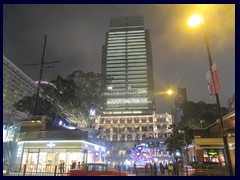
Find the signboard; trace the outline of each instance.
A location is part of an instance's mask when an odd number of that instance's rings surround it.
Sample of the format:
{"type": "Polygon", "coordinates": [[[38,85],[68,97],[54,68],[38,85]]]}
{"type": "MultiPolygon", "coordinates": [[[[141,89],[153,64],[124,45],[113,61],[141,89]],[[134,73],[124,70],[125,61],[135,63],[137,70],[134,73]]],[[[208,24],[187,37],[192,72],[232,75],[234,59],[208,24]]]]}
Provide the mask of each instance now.
{"type": "Polygon", "coordinates": [[[212,79],[211,71],[209,71],[211,70],[207,71],[206,76],[207,81],[207,85],[210,96],[210,97],[214,97],[212,96],[215,95],[214,85],[212,79]]]}
{"type": "Polygon", "coordinates": [[[209,151],[207,152],[209,156],[219,155],[219,152],[217,151],[209,151]]]}

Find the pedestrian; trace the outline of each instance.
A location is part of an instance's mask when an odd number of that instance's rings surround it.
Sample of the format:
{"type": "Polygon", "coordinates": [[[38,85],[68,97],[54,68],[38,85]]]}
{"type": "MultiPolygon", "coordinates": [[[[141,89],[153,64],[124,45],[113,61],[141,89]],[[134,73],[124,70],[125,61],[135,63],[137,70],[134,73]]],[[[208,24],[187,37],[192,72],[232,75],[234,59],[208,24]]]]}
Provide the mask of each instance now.
{"type": "Polygon", "coordinates": [[[78,170],[80,170],[80,167],[81,165],[79,160],[77,167],[78,170]]]}
{"type": "Polygon", "coordinates": [[[179,166],[180,175],[183,176],[184,174],[184,167],[183,163],[180,163],[179,166]]]}
{"type": "Polygon", "coordinates": [[[133,165],[134,170],[133,168],[133,173],[137,174],[135,175],[138,176],[138,172],[136,164],[136,162],[134,162],[134,167],[133,165]]]}
{"type": "Polygon", "coordinates": [[[60,173],[61,175],[63,172],[63,163],[61,162],[59,167],[60,173]]]}
{"type": "Polygon", "coordinates": [[[65,171],[65,162],[63,160],[62,167],[62,173],[66,172],[65,171]]]}
{"type": "Polygon", "coordinates": [[[71,167],[72,170],[76,169],[76,163],[77,162],[73,161],[71,167]]]}
{"type": "Polygon", "coordinates": [[[162,176],[166,175],[165,174],[165,169],[164,165],[160,162],[160,166],[159,164],[160,168],[160,171],[162,176]]]}
{"type": "Polygon", "coordinates": [[[173,175],[179,176],[178,175],[177,163],[173,163],[173,175]]]}
{"type": "Polygon", "coordinates": [[[148,163],[146,163],[145,166],[145,176],[148,176],[148,163]]]}
{"type": "Polygon", "coordinates": [[[174,164],[170,163],[168,165],[168,175],[173,175],[173,165],[174,164]]]}
{"type": "Polygon", "coordinates": [[[150,165],[150,170],[149,175],[152,176],[153,168],[151,162],[150,164],[149,167],[150,165]]]}
{"type": "Polygon", "coordinates": [[[165,169],[165,175],[168,176],[169,174],[169,168],[167,167],[169,167],[167,163],[166,163],[164,167],[165,169]]]}
{"type": "Polygon", "coordinates": [[[153,171],[153,176],[157,176],[157,167],[156,162],[154,162],[153,171]]]}

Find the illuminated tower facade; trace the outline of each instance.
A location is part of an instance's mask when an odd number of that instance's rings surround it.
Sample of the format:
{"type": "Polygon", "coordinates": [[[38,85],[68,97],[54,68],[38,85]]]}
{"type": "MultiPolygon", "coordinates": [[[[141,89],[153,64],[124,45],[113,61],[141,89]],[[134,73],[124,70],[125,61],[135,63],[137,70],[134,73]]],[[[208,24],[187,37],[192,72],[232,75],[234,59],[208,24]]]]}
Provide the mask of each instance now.
{"type": "Polygon", "coordinates": [[[151,49],[150,35],[148,30],[144,28],[144,21],[142,16],[135,16],[131,17],[117,17],[111,18],[109,31],[106,34],[105,44],[102,49],[102,73],[106,78],[106,88],[107,90],[105,94],[106,102],[103,112],[103,116],[136,115],[150,115],[154,113],[155,109],[155,101],[152,95],[154,91],[153,74],[152,52],[151,49]]]}

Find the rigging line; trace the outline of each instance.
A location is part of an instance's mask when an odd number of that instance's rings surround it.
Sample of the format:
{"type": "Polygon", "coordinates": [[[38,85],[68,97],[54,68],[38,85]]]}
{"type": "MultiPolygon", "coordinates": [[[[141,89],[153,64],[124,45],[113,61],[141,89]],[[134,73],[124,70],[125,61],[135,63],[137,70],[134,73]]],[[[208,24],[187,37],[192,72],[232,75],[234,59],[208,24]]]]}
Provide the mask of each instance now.
{"type": "MultiPolygon", "coordinates": [[[[60,100],[58,99],[58,97],[52,88],[52,87],[50,87],[50,90],[52,93],[57,102],[56,104],[51,102],[55,107],[60,105],[61,107],[60,100]]],[[[47,73],[45,72],[45,73],[43,73],[43,76],[45,76],[45,78],[47,80],[47,82],[50,82],[51,83],[50,81],[48,81],[49,78],[47,77],[47,73]]],[[[50,85],[51,86],[51,85],[50,85]]],[[[59,107],[58,108],[59,108],[59,107]]]]}
{"type": "Polygon", "coordinates": [[[188,60],[187,65],[184,71],[184,73],[178,87],[182,87],[181,86],[184,80],[189,67],[190,63],[191,62],[193,53],[195,49],[196,44],[195,44],[192,51],[191,52],[191,53],[188,60]]]}

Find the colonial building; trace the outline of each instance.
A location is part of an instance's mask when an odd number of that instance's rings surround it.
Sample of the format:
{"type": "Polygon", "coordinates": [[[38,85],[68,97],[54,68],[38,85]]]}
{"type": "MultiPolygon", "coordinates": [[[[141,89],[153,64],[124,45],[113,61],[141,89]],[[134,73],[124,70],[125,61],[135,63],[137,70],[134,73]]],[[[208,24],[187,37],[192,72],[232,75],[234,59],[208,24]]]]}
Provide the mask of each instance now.
{"type": "Polygon", "coordinates": [[[134,141],[145,140],[151,138],[160,138],[169,137],[172,133],[172,116],[168,114],[152,114],[154,115],[150,115],[120,116],[100,116],[95,119],[95,128],[99,129],[102,133],[102,138],[112,141],[134,141]]]}

